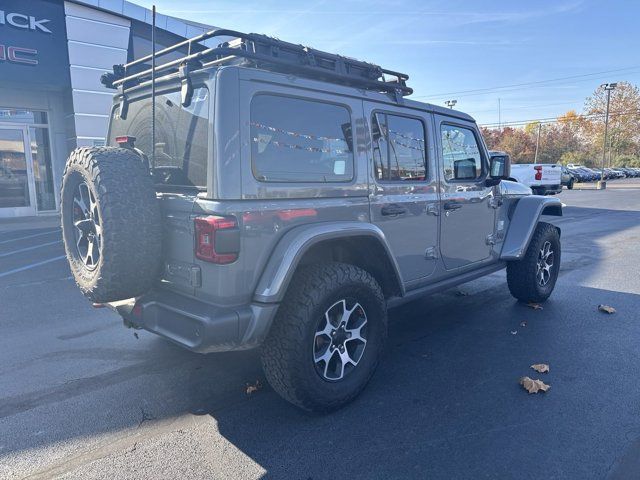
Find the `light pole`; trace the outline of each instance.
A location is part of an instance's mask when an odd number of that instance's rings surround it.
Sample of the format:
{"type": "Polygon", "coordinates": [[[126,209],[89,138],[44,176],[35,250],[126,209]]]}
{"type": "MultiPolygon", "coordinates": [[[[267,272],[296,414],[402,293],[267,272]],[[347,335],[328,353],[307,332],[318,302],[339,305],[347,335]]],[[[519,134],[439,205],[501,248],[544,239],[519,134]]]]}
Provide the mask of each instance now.
{"type": "Polygon", "coordinates": [[[447,105],[451,110],[457,104],[457,100],[455,99],[451,99],[453,100],[449,100],[445,101],[445,105],[447,105]]]}
{"type": "Polygon", "coordinates": [[[601,175],[601,179],[599,183],[599,188],[602,189],[606,188],[605,175],[604,169],[605,167],[606,153],[607,147],[608,127],[609,115],[610,99],[611,91],[615,89],[618,83],[607,83],[601,85],[607,93],[606,111],[605,118],[605,128],[603,146],[602,164],[601,175]]]}

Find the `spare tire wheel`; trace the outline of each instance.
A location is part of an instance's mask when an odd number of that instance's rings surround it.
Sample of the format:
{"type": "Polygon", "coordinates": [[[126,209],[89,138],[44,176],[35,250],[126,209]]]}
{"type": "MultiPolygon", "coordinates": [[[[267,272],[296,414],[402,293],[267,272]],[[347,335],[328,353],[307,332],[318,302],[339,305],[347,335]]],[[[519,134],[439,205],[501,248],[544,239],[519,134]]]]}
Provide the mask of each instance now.
{"type": "Polygon", "coordinates": [[[64,244],[71,271],[77,284],[85,296],[94,302],[110,302],[141,295],[150,289],[158,276],[161,267],[162,229],[160,207],[150,173],[142,158],[134,151],[122,148],[107,147],[77,148],[72,152],[67,161],[63,178],[61,196],[61,212],[64,244]]]}

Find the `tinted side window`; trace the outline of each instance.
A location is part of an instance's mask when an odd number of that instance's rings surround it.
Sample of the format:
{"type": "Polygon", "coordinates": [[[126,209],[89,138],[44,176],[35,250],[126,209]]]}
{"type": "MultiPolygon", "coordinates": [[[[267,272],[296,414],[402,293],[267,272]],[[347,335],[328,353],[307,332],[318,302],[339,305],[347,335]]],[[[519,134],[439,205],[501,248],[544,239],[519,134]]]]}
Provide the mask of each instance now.
{"type": "Polygon", "coordinates": [[[423,122],[417,119],[382,113],[375,113],[372,119],[373,155],[376,178],[381,181],[416,181],[425,180],[426,174],[425,136],[423,122]]]}
{"type": "Polygon", "coordinates": [[[447,125],[441,125],[442,147],[444,174],[446,180],[474,180],[480,178],[483,173],[482,157],[477,139],[472,129],[457,126],[447,125]]]}
{"type": "MultiPolygon", "coordinates": [[[[156,96],[156,125],[154,179],[157,183],[172,185],[205,187],[207,182],[207,172],[209,117],[209,99],[208,90],[204,87],[194,88],[191,104],[187,107],[181,106],[181,96],[179,91],[164,94],[156,96]]],[[[135,146],[140,149],[151,159],[152,154],[151,109],[151,98],[130,102],[127,118],[123,120],[117,116],[117,108],[111,127],[109,145],[115,145],[115,137],[127,135],[136,137],[135,146]]]]}
{"type": "Polygon", "coordinates": [[[251,136],[252,148],[251,152],[253,174],[258,180],[268,182],[339,182],[348,181],[353,178],[353,145],[350,113],[345,107],[324,103],[273,95],[258,95],[253,98],[251,105],[251,136]]]}

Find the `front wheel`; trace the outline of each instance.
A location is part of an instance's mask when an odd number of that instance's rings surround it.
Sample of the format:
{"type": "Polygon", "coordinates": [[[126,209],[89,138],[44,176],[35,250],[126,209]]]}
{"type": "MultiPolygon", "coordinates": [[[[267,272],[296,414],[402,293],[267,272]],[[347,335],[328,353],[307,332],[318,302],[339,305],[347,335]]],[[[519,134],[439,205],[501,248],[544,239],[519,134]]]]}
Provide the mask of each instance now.
{"type": "Polygon", "coordinates": [[[369,273],[353,265],[337,263],[311,265],[303,268],[294,278],[262,348],[262,362],[266,377],[276,392],[288,401],[305,410],[319,412],[328,412],[344,406],[356,397],[366,385],[376,369],[385,342],[387,331],[387,318],[385,300],[379,285],[369,273]]]}
{"type": "Polygon", "coordinates": [[[521,260],[507,262],[507,279],[509,290],[514,297],[523,302],[544,302],[551,294],[555,286],[560,268],[561,250],[560,237],[557,228],[547,222],[539,222],[537,226],[525,255],[521,260]]]}

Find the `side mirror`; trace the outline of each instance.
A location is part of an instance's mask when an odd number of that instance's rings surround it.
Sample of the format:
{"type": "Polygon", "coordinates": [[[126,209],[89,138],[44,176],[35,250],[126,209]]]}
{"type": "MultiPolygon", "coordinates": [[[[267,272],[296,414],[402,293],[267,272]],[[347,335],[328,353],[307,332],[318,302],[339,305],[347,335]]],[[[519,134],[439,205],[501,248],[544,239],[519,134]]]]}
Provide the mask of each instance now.
{"type": "Polygon", "coordinates": [[[505,154],[490,155],[490,168],[489,175],[486,181],[487,186],[491,186],[499,184],[501,180],[510,178],[510,157],[505,154]]]}
{"type": "Polygon", "coordinates": [[[476,162],[474,158],[468,158],[454,161],[454,180],[471,180],[477,178],[477,173],[476,162]]]}

